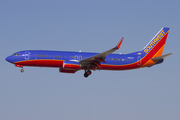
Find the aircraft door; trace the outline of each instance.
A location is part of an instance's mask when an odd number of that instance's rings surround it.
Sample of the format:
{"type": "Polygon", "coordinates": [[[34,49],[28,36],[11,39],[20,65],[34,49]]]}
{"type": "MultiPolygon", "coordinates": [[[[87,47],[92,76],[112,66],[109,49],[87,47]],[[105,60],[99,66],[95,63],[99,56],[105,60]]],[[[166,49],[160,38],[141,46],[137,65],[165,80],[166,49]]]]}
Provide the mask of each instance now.
{"type": "Polygon", "coordinates": [[[28,60],[29,60],[30,56],[30,52],[29,51],[25,51],[25,59],[28,60]]]}
{"type": "Polygon", "coordinates": [[[75,55],[74,57],[76,61],[77,59],[78,61],[82,60],[82,56],[75,55]]]}
{"type": "Polygon", "coordinates": [[[140,66],[141,64],[141,56],[138,56],[137,59],[137,65],[140,66]]]}
{"type": "Polygon", "coordinates": [[[82,60],[82,56],[79,56],[79,61],[82,60]]]}
{"type": "Polygon", "coordinates": [[[75,60],[78,60],[78,56],[76,55],[74,56],[75,60]]]}

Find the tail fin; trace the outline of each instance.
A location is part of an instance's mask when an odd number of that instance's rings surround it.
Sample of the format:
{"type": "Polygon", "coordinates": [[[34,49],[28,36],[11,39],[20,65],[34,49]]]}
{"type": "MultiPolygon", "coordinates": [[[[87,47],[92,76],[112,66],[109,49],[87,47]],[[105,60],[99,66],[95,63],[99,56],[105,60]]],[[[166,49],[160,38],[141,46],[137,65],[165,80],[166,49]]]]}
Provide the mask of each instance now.
{"type": "Polygon", "coordinates": [[[152,58],[157,57],[162,55],[166,40],[169,32],[169,28],[164,27],[164,28],[161,29],[153,38],[143,49],[142,51],[144,51],[145,55],[149,54],[147,55],[152,58]]]}

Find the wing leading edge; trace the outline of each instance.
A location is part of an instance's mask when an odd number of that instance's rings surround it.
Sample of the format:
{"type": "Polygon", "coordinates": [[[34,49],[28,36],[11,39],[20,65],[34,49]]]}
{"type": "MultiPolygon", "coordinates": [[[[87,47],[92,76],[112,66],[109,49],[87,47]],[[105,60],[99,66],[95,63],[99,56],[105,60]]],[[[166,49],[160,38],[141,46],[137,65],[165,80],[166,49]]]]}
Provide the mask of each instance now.
{"type": "Polygon", "coordinates": [[[86,59],[81,60],[80,63],[82,66],[88,66],[86,67],[95,66],[100,66],[101,64],[99,63],[104,62],[106,61],[103,61],[107,58],[105,57],[110,54],[119,49],[121,45],[124,38],[121,38],[121,39],[118,43],[114,48],[111,48],[111,49],[96,55],[90,57],[86,59]]]}

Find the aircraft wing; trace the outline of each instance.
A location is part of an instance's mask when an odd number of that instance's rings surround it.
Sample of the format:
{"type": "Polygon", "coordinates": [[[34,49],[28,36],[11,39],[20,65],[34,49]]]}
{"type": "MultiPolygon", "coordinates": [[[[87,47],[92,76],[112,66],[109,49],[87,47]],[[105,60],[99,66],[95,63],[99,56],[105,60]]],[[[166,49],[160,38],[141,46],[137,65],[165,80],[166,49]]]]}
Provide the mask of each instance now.
{"type": "Polygon", "coordinates": [[[112,53],[118,49],[119,49],[122,43],[123,39],[122,37],[121,39],[115,47],[111,49],[96,55],[90,57],[82,60],[80,62],[81,65],[89,67],[92,66],[100,66],[101,61],[102,62],[106,62],[104,61],[106,58],[106,56],[112,53]]]}

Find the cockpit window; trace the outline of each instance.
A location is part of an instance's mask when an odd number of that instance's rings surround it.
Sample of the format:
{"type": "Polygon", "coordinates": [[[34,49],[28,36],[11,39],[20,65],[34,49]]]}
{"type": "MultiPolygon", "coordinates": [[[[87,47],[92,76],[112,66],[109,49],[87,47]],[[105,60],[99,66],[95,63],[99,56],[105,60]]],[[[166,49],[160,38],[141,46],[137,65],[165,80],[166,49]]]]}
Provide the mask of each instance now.
{"type": "Polygon", "coordinates": [[[19,55],[19,53],[15,53],[12,55],[17,56],[19,55]]]}

